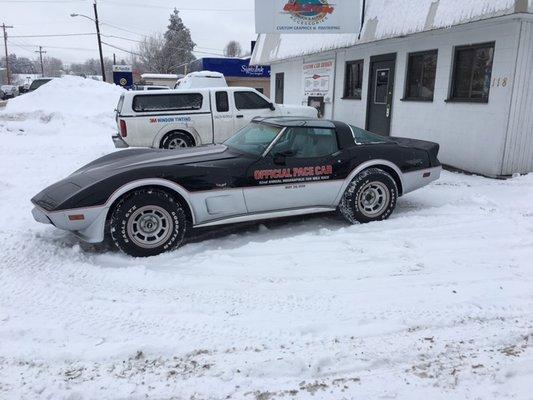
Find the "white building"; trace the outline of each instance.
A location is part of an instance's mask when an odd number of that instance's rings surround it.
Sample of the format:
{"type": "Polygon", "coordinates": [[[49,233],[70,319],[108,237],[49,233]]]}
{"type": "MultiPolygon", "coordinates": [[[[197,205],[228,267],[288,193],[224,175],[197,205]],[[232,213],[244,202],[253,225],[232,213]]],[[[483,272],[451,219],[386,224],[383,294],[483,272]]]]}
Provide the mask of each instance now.
{"type": "Polygon", "coordinates": [[[164,86],[168,86],[169,88],[173,88],[177,81],[179,79],[183,77],[183,75],[173,74],[167,74],[149,73],[141,74],[141,79],[142,83],[147,85],[164,86]]]}
{"type": "Polygon", "coordinates": [[[260,35],[252,57],[252,64],[271,65],[271,93],[278,102],[322,105],[324,116],[348,122],[381,134],[417,138],[435,141],[441,144],[440,160],[445,164],[468,171],[495,177],[533,171],[533,0],[366,0],[364,21],[360,36],[349,34],[325,35],[260,35]]]}

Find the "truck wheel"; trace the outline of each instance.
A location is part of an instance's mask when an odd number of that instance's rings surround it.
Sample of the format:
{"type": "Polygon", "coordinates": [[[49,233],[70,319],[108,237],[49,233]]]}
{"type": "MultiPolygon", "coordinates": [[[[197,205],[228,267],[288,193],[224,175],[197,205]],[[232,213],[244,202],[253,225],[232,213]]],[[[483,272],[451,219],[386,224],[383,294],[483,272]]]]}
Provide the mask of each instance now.
{"type": "Polygon", "coordinates": [[[161,142],[161,148],[166,149],[175,149],[193,147],[196,145],[192,137],[185,133],[179,132],[171,132],[165,136],[161,142]]]}
{"type": "Polygon", "coordinates": [[[398,189],[395,181],[389,173],[377,168],[371,168],[362,172],[354,178],[347,188],[340,203],[339,210],[343,217],[350,223],[354,224],[385,220],[391,215],[395,208],[398,195],[398,189]]]}
{"type": "Polygon", "coordinates": [[[161,190],[153,189],[140,189],[124,197],[117,205],[112,214],[110,222],[110,232],[112,241],[122,252],[135,257],[145,257],[154,256],[175,249],[181,245],[188,229],[188,219],[183,206],[167,193],[161,190]]]}

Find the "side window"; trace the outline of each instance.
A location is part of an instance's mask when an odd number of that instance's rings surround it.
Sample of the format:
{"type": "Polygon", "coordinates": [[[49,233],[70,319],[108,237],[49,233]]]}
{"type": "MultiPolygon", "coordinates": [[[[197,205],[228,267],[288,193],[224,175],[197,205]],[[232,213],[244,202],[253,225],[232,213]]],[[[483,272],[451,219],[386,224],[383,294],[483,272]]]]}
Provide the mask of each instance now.
{"type": "Polygon", "coordinates": [[[451,100],[471,102],[480,102],[487,103],[489,98],[495,43],[487,43],[478,45],[457,47],[455,51],[453,77],[451,93],[451,100]]]}
{"type": "Polygon", "coordinates": [[[346,63],[344,89],[344,99],[353,99],[360,100],[362,93],[363,70],[364,64],[364,60],[359,60],[357,61],[351,61],[346,63]]]}
{"type": "Polygon", "coordinates": [[[217,112],[228,112],[229,110],[229,99],[228,94],[225,90],[221,92],[216,92],[215,96],[216,98],[216,104],[217,112]]]}
{"type": "Polygon", "coordinates": [[[278,104],[283,104],[284,102],[284,73],[276,73],[275,78],[275,102],[278,104]]]}
{"type": "Polygon", "coordinates": [[[197,110],[202,109],[203,98],[202,94],[196,93],[186,93],[184,94],[169,94],[147,95],[138,95],[134,97],[132,107],[135,112],[157,111],[174,111],[197,110]]]}
{"type": "Polygon", "coordinates": [[[259,109],[270,109],[270,103],[255,93],[246,91],[238,91],[234,93],[235,105],[238,110],[259,109]]]}
{"type": "Polygon", "coordinates": [[[322,157],[333,154],[339,150],[336,133],[334,129],[316,128],[288,128],[280,139],[271,150],[270,154],[274,155],[278,153],[283,153],[294,158],[307,158],[322,157]]]}
{"type": "Polygon", "coordinates": [[[408,63],[407,81],[406,83],[405,100],[433,101],[438,54],[437,50],[414,53],[409,54],[408,63]]]}

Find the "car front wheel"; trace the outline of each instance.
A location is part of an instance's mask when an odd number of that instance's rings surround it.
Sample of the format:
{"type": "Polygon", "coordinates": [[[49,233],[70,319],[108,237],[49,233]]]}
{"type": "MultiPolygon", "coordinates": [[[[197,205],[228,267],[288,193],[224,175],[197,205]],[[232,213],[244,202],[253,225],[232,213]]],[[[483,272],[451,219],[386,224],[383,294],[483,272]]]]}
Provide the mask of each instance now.
{"type": "Polygon", "coordinates": [[[187,215],[182,205],[166,192],[158,189],[141,189],[131,193],[123,198],[116,206],[111,216],[110,225],[111,239],[119,249],[130,256],[139,257],[154,256],[174,249],[182,245],[188,226],[187,215]]]}
{"type": "Polygon", "coordinates": [[[377,168],[370,168],[357,175],[348,186],[344,194],[340,205],[339,210],[343,217],[349,222],[353,224],[385,220],[391,215],[395,208],[398,196],[398,189],[395,180],[389,173],[377,168]]]}

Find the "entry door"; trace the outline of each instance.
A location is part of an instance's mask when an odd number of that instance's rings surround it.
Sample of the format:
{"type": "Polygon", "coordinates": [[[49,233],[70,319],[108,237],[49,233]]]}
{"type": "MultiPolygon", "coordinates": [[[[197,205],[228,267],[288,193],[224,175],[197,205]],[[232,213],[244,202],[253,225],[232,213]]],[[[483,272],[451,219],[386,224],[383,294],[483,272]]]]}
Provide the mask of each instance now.
{"type": "Polygon", "coordinates": [[[393,99],[396,54],[389,54],[371,58],[368,104],[367,113],[367,130],[385,136],[389,136],[391,123],[393,99]]]}

